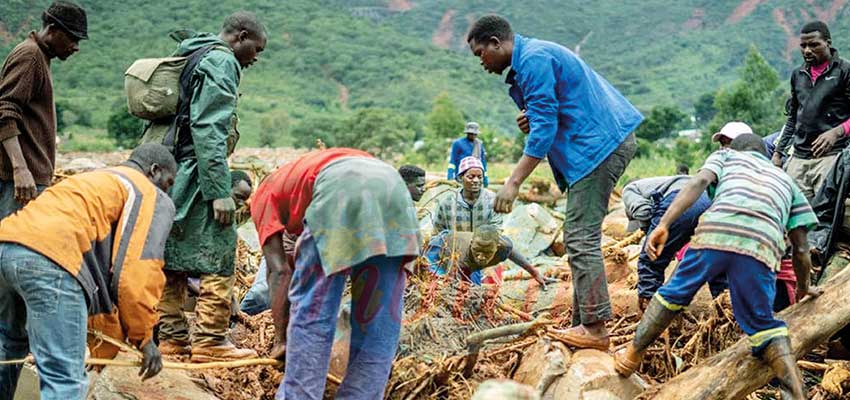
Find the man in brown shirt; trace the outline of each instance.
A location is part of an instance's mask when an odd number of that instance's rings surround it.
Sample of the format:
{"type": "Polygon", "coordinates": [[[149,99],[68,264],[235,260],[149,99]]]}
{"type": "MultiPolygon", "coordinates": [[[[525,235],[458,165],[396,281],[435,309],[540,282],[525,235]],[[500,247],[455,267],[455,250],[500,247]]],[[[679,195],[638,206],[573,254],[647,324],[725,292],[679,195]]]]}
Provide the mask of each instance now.
{"type": "Polygon", "coordinates": [[[0,220],[15,212],[50,184],[54,170],[56,143],[56,119],[50,68],[50,62],[54,57],[64,61],[79,50],[78,42],[87,38],[87,21],[85,11],[77,5],[66,1],[55,1],[42,15],[43,27],[39,32],[34,31],[8,54],[0,74],[0,140],[2,147],[0,154],[0,220]]]}

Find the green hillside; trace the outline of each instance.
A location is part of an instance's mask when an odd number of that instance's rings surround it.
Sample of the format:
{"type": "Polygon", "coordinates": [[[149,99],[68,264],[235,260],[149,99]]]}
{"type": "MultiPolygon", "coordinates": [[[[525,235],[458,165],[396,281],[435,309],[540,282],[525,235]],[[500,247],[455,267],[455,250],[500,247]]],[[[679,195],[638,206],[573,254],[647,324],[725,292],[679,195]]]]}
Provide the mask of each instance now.
{"type": "MultiPolygon", "coordinates": [[[[240,104],[242,146],[293,144],[291,131],[314,129],[306,120],[345,118],[358,110],[376,108],[396,112],[417,138],[422,137],[435,98],[445,92],[465,118],[475,119],[504,134],[513,134],[514,109],[499,78],[486,75],[464,47],[464,34],[475,17],[493,11],[509,17],[518,32],[575,47],[580,43],[580,54],[646,112],[656,105],[677,105],[690,114],[698,97],[732,82],[750,45],[754,43],[783,79],[800,58],[793,41],[801,23],[817,16],[832,24],[836,47],[846,49],[849,7],[844,0],[742,0],[668,0],[616,1],[542,0],[520,3],[504,0],[479,1],[441,0],[298,0],[144,1],[144,6],[113,0],[79,0],[89,12],[91,40],[82,43],[82,52],[66,62],[54,63],[56,94],[76,142],[87,136],[103,136],[108,118],[122,98],[122,73],[135,58],[167,55],[175,45],[166,35],[176,28],[216,31],[224,15],[238,9],[254,10],[268,23],[270,42],[259,63],[244,74],[240,104]]],[[[5,0],[0,20],[0,56],[4,56],[30,30],[40,26],[38,16],[49,0],[5,0]]]]}

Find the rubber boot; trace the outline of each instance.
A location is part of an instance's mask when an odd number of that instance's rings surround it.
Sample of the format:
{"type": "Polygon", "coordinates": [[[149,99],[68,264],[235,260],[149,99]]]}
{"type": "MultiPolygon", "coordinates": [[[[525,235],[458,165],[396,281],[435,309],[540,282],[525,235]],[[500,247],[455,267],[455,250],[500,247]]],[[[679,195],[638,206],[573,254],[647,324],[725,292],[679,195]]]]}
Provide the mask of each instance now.
{"type": "Polygon", "coordinates": [[[783,400],[804,400],[806,399],[802,377],[800,371],[797,366],[795,357],[791,350],[790,339],[786,336],[772,339],[765,349],[762,358],[769,365],[776,375],[780,383],[780,398],[783,400]]]}
{"type": "Polygon", "coordinates": [[[678,314],[680,312],[667,309],[655,296],[649,303],[640,321],[636,330],[634,340],[625,348],[615,353],[614,357],[615,361],[615,369],[622,375],[628,377],[639,367],[646,349],[660,336],[678,314]]]}

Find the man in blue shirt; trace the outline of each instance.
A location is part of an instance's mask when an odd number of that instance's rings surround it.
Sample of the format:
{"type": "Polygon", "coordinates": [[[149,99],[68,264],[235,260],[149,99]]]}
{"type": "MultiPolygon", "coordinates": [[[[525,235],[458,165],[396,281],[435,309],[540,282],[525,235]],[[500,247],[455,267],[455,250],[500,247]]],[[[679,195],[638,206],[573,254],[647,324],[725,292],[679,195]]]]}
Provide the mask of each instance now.
{"type": "Polygon", "coordinates": [[[483,182],[484,187],[488,187],[486,152],[482,141],[476,137],[480,134],[480,127],[478,123],[474,122],[468,122],[465,127],[464,132],[466,136],[455,140],[452,144],[448,168],[447,179],[452,180],[457,178],[457,171],[460,161],[467,157],[471,156],[480,159],[482,164],[484,173],[483,182]]]}
{"type": "Polygon", "coordinates": [[[518,127],[528,135],[523,155],[511,175],[497,195],[495,209],[499,212],[510,212],[521,185],[544,157],[548,159],[559,187],[568,197],[564,230],[566,249],[569,256],[573,282],[573,327],[563,332],[562,337],[570,346],[608,350],[609,342],[605,322],[611,319],[611,309],[601,250],[601,223],[606,214],[611,191],[633,156],[636,148],[633,132],[644,118],[615,88],[568,49],[555,43],[524,37],[513,33],[509,23],[502,17],[489,15],[481,18],[472,27],[467,38],[472,53],[479,58],[485,70],[499,75],[510,67],[506,81],[510,86],[509,93],[521,111],[517,119],[518,127]]]}

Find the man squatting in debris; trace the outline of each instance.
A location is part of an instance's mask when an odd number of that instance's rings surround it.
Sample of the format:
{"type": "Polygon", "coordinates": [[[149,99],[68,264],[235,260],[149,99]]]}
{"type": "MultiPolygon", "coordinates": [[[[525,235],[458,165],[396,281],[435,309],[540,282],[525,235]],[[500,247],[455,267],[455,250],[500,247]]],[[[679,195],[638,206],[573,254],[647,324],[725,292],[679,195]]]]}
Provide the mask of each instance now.
{"type": "Polygon", "coordinates": [[[558,186],[568,199],[565,213],[564,236],[573,282],[573,327],[566,330],[562,336],[569,345],[581,348],[595,348],[605,351],[609,348],[609,338],[605,324],[612,315],[601,250],[601,224],[607,212],[610,194],[635,153],[636,145],[633,132],[644,118],[613,86],[571,51],[555,43],[529,38],[513,33],[508,21],[498,16],[488,14],[474,23],[467,37],[468,44],[473,55],[479,58],[485,70],[500,75],[510,66],[505,82],[510,85],[509,94],[521,111],[517,118],[518,128],[528,134],[523,155],[497,195],[494,207],[497,212],[509,213],[522,184],[544,157],[548,159],[558,186]]]}
{"type": "MultiPolygon", "coordinates": [[[[664,282],[666,269],[679,251],[691,240],[701,215],[710,207],[711,201],[706,193],[701,193],[697,200],[678,218],[670,226],[668,240],[663,252],[656,257],[649,255],[646,242],[642,248],[637,263],[638,280],[637,287],[639,309],[644,311],[653,295],[664,282]]],[[[656,177],[637,180],[626,185],[623,190],[622,199],[626,215],[629,220],[629,232],[641,228],[648,236],[657,227],[662,217],[681,190],[690,180],[690,176],[678,176],[656,177]]],[[[712,296],[717,298],[725,289],[725,276],[719,276],[717,280],[711,280],[710,287],[712,296]]]]}
{"type": "Polygon", "coordinates": [[[463,185],[460,190],[442,199],[437,208],[433,219],[434,233],[430,240],[425,254],[432,272],[443,276],[450,269],[451,254],[454,250],[460,254],[458,260],[462,277],[479,286],[482,282],[482,270],[508,260],[512,261],[525,270],[545,289],[548,284],[558,280],[543,277],[526,258],[515,249],[510,239],[500,233],[503,216],[493,210],[495,195],[492,191],[482,188],[483,166],[478,158],[470,156],[461,160],[457,173],[463,185]],[[491,228],[482,233],[481,228],[485,227],[491,228]]]}
{"type": "Polygon", "coordinates": [[[753,355],[762,358],[776,373],[786,398],[804,399],[803,382],[790,346],[786,324],[773,316],[772,308],[776,289],[775,280],[785,248],[784,236],[787,231],[793,248],[793,264],[797,279],[797,298],[820,294],[816,287],[809,287],[809,273],[812,268],[806,232],[816,224],[817,220],[803,194],[791,178],[768,160],[762,139],[758,135],[744,134],[733,140],[729,150],[721,150],[712,154],[699,171],[680,192],[647,240],[648,253],[655,259],[664,251],[671,226],[708,189],[713,195],[713,203],[703,215],[685,257],[668,282],[655,293],[637,328],[634,340],[625,348],[615,354],[615,367],[619,373],[628,376],[638,367],[647,348],[666,328],[675,316],[691,302],[698,289],[709,280],[723,273],[727,276],[735,320],[749,338],[753,355]]]}
{"type": "MultiPolygon", "coordinates": [[[[160,353],[153,339],[153,329],[157,319],[156,309],[166,280],[162,272],[164,244],[175,214],[173,203],[165,192],[174,182],[176,163],[168,148],[157,144],[146,144],[135,149],[128,160],[120,166],[71,176],[50,187],[24,208],[0,222],[0,360],[16,360],[33,353],[40,381],[40,395],[46,399],[83,399],[88,382],[84,368],[87,328],[130,343],[143,351],[141,374],[144,380],[156,375],[162,367],[160,353]]],[[[22,365],[0,365],[0,399],[13,399],[22,365]]],[[[95,338],[91,348],[93,357],[113,358],[119,350],[108,343],[96,344],[95,338]]]]}
{"type": "Polygon", "coordinates": [[[238,348],[226,337],[231,314],[236,238],[233,216],[236,206],[231,193],[231,178],[226,159],[234,150],[238,136],[235,126],[239,83],[244,69],[256,62],[267,41],[266,29],[253,13],[237,12],[225,18],[220,34],[195,33],[181,41],[175,55],[184,57],[209,48],[193,72],[196,82],[191,97],[189,122],[178,128],[175,152],[179,167],[175,183],[170,194],[177,208],[174,226],[166,245],[166,288],[159,306],[161,348],[164,354],[190,354],[193,363],[257,357],[255,350],[238,348]],[[189,276],[201,278],[195,311],[197,324],[190,339],[188,321],[181,310],[186,298],[189,276]]]}
{"type": "Polygon", "coordinates": [[[279,399],[322,399],[342,295],[349,275],[354,289],[351,299],[351,337],[347,372],[337,392],[337,398],[382,399],[399,340],[406,276],[419,254],[419,228],[410,194],[397,171],[385,163],[360,150],[333,148],[307,154],[281,167],[259,185],[251,205],[252,217],[257,228],[268,270],[272,312],[276,333],[274,354],[279,357],[285,352],[286,365],[283,379],[277,393],[279,399]],[[281,233],[299,235],[294,260],[287,256],[281,233]]]}

